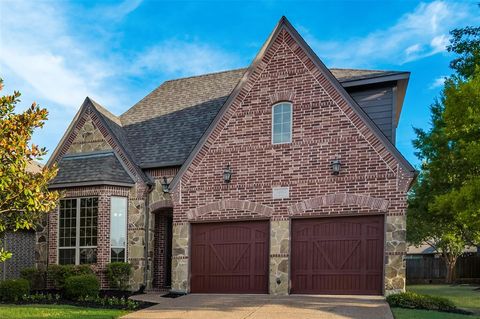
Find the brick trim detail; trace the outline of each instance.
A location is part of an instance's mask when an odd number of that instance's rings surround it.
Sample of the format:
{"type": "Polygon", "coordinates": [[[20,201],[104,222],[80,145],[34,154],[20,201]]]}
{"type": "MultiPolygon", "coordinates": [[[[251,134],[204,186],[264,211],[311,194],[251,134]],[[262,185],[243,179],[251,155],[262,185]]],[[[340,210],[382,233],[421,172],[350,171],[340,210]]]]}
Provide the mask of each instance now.
{"type": "Polygon", "coordinates": [[[305,200],[288,207],[289,216],[302,214],[307,211],[327,206],[336,205],[354,205],[362,207],[366,207],[384,212],[386,212],[389,205],[389,201],[384,199],[376,198],[366,195],[362,195],[346,193],[337,193],[333,194],[329,194],[305,200]]]}
{"type": "Polygon", "coordinates": [[[279,102],[284,101],[288,101],[293,102],[294,96],[295,96],[295,92],[292,90],[286,90],[284,91],[275,93],[270,95],[269,98],[272,105],[279,102]]]}
{"type": "Polygon", "coordinates": [[[173,208],[173,203],[171,200],[167,199],[165,200],[161,200],[156,202],[149,205],[150,212],[155,212],[156,210],[168,208],[173,208]]]}
{"type": "Polygon", "coordinates": [[[247,211],[268,217],[269,217],[273,214],[274,210],[272,207],[258,203],[250,201],[244,200],[236,200],[231,199],[227,200],[222,200],[204,205],[190,210],[187,213],[187,218],[191,220],[196,218],[207,214],[214,211],[222,211],[228,209],[247,211]]]}

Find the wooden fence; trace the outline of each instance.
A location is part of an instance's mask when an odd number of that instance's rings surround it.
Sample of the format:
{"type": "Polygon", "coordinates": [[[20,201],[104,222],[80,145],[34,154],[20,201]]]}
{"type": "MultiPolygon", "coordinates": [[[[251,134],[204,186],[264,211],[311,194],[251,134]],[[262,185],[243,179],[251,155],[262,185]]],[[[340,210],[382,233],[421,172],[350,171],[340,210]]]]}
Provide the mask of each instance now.
{"type": "MultiPolygon", "coordinates": [[[[406,262],[406,268],[407,282],[408,284],[421,283],[440,283],[445,280],[446,272],[446,266],[444,260],[440,257],[436,257],[433,255],[407,255],[406,262]]],[[[480,255],[474,254],[460,257],[457,262],[456,267],[456,277],[458,281],[471,282],[480,282],[480,255]]]]}

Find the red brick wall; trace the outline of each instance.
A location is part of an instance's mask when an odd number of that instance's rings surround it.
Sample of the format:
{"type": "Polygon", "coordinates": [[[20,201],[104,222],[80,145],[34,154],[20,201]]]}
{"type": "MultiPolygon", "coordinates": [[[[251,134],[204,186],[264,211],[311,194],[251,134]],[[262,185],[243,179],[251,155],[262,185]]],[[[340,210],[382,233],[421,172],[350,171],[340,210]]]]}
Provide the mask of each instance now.
{"type": "MultiPolygon", "coordinates": [[[[404,214],[406,199],[403,172],[396,161],[325,77],[308,58],[302,48],[296,44],[288,32],[283,30],[265,55],[257,68],[199,152],[175,189],[174,223],[188,221],[187,212],[202,205],[228,199],[246,200],[266,205],[273,208],[272,218],[289,217],[289,207],[301,201],[328,194],[339,194],[352,193],[388,200],[388,214],[404,214]],[[293,140],[291,144],[271,145],[271,106],[286,97],[293,103],[293,140]],[[272,187],[290,186],[290,199],[272,200],[272,187]],[[234,172],[231,184],[224,184],[221,173],[229,162],[234,172]],[[342,163],[341,173],[337,177],[331,174],[330,161],[338,157],[342,163]]],[[[356,203],[333,202],[302,213],[304,215],[335,214],[359,214],[382,213],[386,210],[360,206],[356,203]]],[[[236,209],[221,209],[190,219],[199,220],[241,219],[260,216],[254,212],[236,209]]]]}
{"type": "MultiPolygon", "coordinates": [[[[104,272],[106,266],[110,261],[110,196],[118,196],[129,197],[129,189],[124,187],[102,186],[96,187],[84,187],[72,188],[65,190],[65,198],[94,197],[98,197],[98,215],[97,238],[97,263],[91,266],[99,277],[101,281],[102,288],[109,287],[104,272]]],[[[57,264],[57,255],[58,251],[57,247],[58,237],[58,210],[49,214],[48,220],[49,234],[49,249],[48,260],[49,264],[57,264]]],[[[128,249],[127,251],[127,259],[128,257],[128,249]]]]}

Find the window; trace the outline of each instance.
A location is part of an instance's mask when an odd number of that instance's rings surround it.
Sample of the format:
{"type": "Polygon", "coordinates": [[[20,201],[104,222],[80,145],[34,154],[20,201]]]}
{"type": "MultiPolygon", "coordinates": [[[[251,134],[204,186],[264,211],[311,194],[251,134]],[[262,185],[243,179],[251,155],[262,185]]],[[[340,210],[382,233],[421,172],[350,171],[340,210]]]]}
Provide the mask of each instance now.
{"type": "Polygon", "coordinates": [[[288,102],[280,102],[282,103],[275,104],[272,108],[272,144],[278,144],[291,143],[292,139],[292,104],[288,102]]]}
{"type": "Polygon", "coordinates": [[[59,215],[59,233],[58,237],[59,243],[59,255],[58,260],[59,264],[87,264],[96,263],[97,259],[97,235],[98,213],[98,198],[78,198],[74,199],[66,199],[60,200],[59,215]]]}
{"type": "Polygon", "coordinates": [[[124,262],[126,257],[126,238],[127,226],[126,222],[127,214],[127,198],[123,197],[111,197],[111,218],[110,233],[111,255],[111,262],[124,262]]]}

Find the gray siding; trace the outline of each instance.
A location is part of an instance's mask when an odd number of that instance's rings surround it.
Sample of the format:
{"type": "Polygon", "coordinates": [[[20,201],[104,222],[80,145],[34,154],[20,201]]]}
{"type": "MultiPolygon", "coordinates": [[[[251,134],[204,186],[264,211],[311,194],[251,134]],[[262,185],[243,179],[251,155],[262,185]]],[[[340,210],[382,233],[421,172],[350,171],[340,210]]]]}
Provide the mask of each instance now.
{"type": "Polygon", "coordinates": [[[359,91],[349,92],[352,97],[362,108],[373,121],[390,141],[395,144],[394,104],[394,87],[382,87],[380,88],[371,88],[359,91]]]}
{"type": "Polygon", "coordinates": [[[0,280],[18,278],[20,275],[21,270],[27,267],[33,267],[35,262],[35,232],[31,231],[19,231],[6,233],[1,243],[4,248],[12,253],[12,258],[0,264],[0,280]]]}

